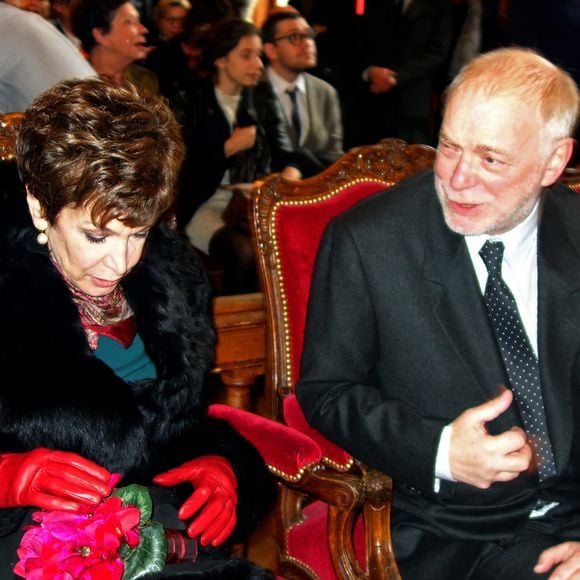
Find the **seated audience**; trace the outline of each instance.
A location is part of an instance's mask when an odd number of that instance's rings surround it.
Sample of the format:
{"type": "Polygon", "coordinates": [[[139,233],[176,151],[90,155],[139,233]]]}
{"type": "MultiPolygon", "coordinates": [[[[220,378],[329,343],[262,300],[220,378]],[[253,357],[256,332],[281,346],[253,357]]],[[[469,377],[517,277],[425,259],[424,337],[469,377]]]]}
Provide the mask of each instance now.
{"type": "MultiPolygon", "coordinates": [[[[209,281],[188,241],[177,235],[171,224],[175,186],[184,152],[179,125],[164,101],[129,84],[123,87],[97,78],[62,82],[40,96],[28,109],[16,142],[17,163],[27,192],[28,223],[4,229],[1,236],[0,296],[6,307],[2,310],[0,334],[0,578],[13,578],[13,565],[22,557],[20,570],[40,578],[121,578],[111,572],[83,571],[80,560],[59,561],[58,575],[51,554],[59,532],[39,538],[44,548],[22,540],[34,511],[53,510],[76,514],[79,527],[68,548],[73,552],[88,548],[101,551],[104,565],[118,566],[114,540],[122,531],[105,529],[105,539],[92,538],[82,515],[93,511],[113,490],[136,482],[148,488],[153,502],[152,519],[197,542],[197,559],[168,564],[151,578],[272,578],[271,574],[229,554],[232,543],[242,541],[272,507],[276,488],[257,450],[225,422],[208,418],[206,375],[214,357],[215,332],[211,324],[209,281]]],[[[85,565],[99,566],[98,552],[85,565]]]]}
{"type": "Polygon", "coordinates": [[[149,54],[144,64],[158,75],[161,94],[170,97],[176,89],[176,85],[187,79],[192,79],[206,77],[210,73],[202,69],[200,60],[203,40],[210,25],[223,19],[235,16],[233,9],[226,0],[213,2],[197,0],[193,5],[188,14],[182,33],[161,44],[149,54]]]}
{"type": "Polygon", "coordinates": [[[370,466],[392,476],[394,483],[391,528],[395,554],[403,580],[486,580],[577,579],[580,575],[580,296],[578,292],[580,265],[580,195],[557,182],[572,153],[580,100],[578,88],[569,74],[531,50],[507,48],[481,54],[464,67],[450,86],[446,99],[434,170],[422,173],[366,200],[332,220],[323,236],[313,277],[297,397],[311,426],[370,466]]]}
{"type": "Polygon", "coordinates": [[[81,41],[83,49],[87,52],[91,64],[101,77],[107,77],[119,84],[127,81],[142,89],[159,94],[159,85],[157,77],[154,72],[136,63],[148,55],[151,49],[146,43],[147,28],[141,23],[139,12],[129,0],[76,0],[72,14],[73,30],[81,41]]]}
{"type": "Polygon", "coordinates": [[[343,153],[343,132],[340,103],[337,92],[330,84],[306,71],[315,67],[317,63],[315,34],[306,21],[299,13],[287,10],[272,13],[265,22],[262,28],[264,52],[268,62],[266,73],[285,113],[286,127],[292,138],[295,149],[301,151],[304,170],[303,177],[309,177],[317,173],[338,159],[343,153]]]}
{"type": "Polygon", "coordinates": [[[258,283],[251,237],[245,219],[226,221],[228,205],[235,199],[234,190],[248,192],[254,181],[273,171],[281,171],[290,179],[301,177],[293,155],[291,142],[284,128],[283,114],[269,83],[260,79],[264,68],[261,59],[262,44],[259,30],[249,22],[239,19],[227,19],[212,26],[204,43],[203,66],[213,72],[210,78],[183,83],[170,101],[183,128],[187,149],[187,154],[181,179],[177,215],[178,226],[185,229],[193,245],[204,253],[219,259],[224,265],[224,293],[230,294],[257,291],[258,283]]]}
{"type": "Polygon", "coordinates": [[[184,32],[188,13],[191,9],[191,5],[188,0],[159,0],[153,8],[152,19],[154,27],[154,37],[151,44],[158,45],[168,41],[184,32]]]}

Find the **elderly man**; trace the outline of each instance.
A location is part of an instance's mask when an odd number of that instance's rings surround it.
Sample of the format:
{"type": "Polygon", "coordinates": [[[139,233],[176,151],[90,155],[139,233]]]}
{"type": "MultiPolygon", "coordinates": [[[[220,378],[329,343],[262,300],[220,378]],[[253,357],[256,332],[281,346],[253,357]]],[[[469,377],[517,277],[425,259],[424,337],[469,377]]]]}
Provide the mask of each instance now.
{"type": "Polygon", "coordinates": [[[535,52],[513,48],[486,53],[473,60],[449,86],[434,172],[426,172],[368,200],[334,220],[323,237],[313,281],[298,397],[311,424],[364,462],[391,475],[396,480],[392,522],[396,554],[404,580],[580,578],[580,410],[580,196],[556,182],[571,156],[579,103],[578,89],[571,77],[535,52]]]}

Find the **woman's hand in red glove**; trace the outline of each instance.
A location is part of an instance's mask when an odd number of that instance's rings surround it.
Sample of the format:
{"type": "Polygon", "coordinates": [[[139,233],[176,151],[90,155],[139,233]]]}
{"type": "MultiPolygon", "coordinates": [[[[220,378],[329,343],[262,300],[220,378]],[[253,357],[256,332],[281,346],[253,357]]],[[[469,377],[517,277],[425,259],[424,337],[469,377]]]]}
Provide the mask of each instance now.
{"type": "Polygon", "coordinates": [[[173,486],[186,482],[191,482],[196,490],[177,512],[181,520],[186,520],[199,513],[190,524],[187,530],[188,535],[193,538],[201,535],[200,541],[203,546],[210,544],[217,546],[224,542],[236,526],[237,484],[237,479],[229,462],[221,456],[208,455],[187,462],[181,466],[158,475],[152,480],[156,483],[165,486],[173,486]]]}
{"type": "Polygon", "coordinates": [[[10,507],[31,506],[46,509],[78,512],[89,506],[95,506],[111,493],[111,475],[109,471],[74,453],[38,448],[31,451],[22,453],[8,453],[0,455],[0,507],[10,507]]]}

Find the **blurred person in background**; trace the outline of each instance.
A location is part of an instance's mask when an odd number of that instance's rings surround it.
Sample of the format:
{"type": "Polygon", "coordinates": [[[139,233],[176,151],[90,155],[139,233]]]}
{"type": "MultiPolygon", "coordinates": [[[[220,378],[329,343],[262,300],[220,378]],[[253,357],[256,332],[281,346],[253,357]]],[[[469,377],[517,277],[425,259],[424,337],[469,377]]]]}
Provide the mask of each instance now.
{"type": "Polygon", "coordinates": [[[196,0],[187,14],[183,32],[169,40],[161,43],[148,56],[143,65],[155,72],[159,80],[160,93],[168,97],[175,91],[175,85],[189,78],[193,79],[208,76],[208,71],[203,70],[200,63],[203,40],[211,24],[227,18],[232,18],[236,16],[233,8],[227,0],[196,0]]]}
{"type": "Polygon", "coordinates": [[[82,78],[96,75],[95,71],[74,46],[47,20],[35,14],[0,1],[0,112],[20,112],[25,110],[39,94],[61,80],[71,78],[82,78]]]}
{"type": "Polygon", "coordinates": [[[154,72],[136,63],[146,58],[152,48],[147,45],[146,36],[149,30],[141,23],[139,13],[131,1],[124,0],[77,0],[72,11],[73,30],[81,41],[83,49],[87,52],[91,64],[100,76],[109,78],[119,84],[128,81],[140,88],[145,89],[155,94],[159,93],[159,82],[154,72]]]}
{"type": "Polygon", "coordinates": [[[269,83],[262,79],[263,65],[261,58],[262,46],[260,32],[254,25],[241,19],[226,19],[212,25],[203,43],[202,64],[211,74],[209,78],[184,82],[172,97],[171,104],[183,127],[187,154],[181,179],[177,215],[178,226],[184,228],[193,245],[205,254],[215,257],[224,264],[223,293],[231,294],[257,291],[258,283],[252,241],[246,222],[237,220],[226,223],[227,209],[235,198],[233,190],[248,192],[255,180],[273,171],[282,171],[290,180],[301,177],[279,103],[269,83]]]}
{"type": "Polygon", "coordinates": [[[152,20],[154,28],[151,42],[155,45],[168,41],[184,32],[188,13],[191,9],[191,3],[187,0],[159,0],[155,5],[153,9],[152,20]]]}
{"type": "Polygon", "coordinates": [[[286,8],[272,11],[262,28],[264,51],[267,60],[266,74],[285,113],[286,127],[292,138],[295,149],[301,151],[304,169],[302,177],[309,177],[318,173],[335,161],[343,154],[343,131],[340,102],[336,89],[325,81],[306,72],[315,68],[317,63],[316,36],[309,24],[297,11],[286,8]]]}
{"type": "MultiPolygon", "coordinates": [[[[82,50],[81,41],[75,34],[72,25],[72,13],[71,4],[76,0],[51,0],[52,19],[57,29],[61,32],[80,50],[82,50]]],[[[89,57],[83,50],[83,53],[87,59],[89,57]]]]}

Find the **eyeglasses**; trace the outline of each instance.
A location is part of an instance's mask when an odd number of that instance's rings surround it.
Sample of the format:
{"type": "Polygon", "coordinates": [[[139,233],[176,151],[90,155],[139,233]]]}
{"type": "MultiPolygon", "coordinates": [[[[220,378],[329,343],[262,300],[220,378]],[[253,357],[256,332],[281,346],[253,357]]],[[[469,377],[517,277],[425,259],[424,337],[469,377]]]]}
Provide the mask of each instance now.
{"type": "Polygon", "coordinates": [[[293,45],[298,45],[308,40],[314,40],[317,36],[315,30],[310,30],[309,32],[303,33],[296,32],[274,38],[273,41],[274,42],[281,40],[287,40],[293,45]]]}

